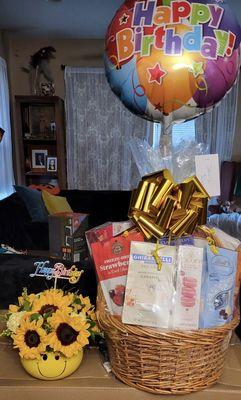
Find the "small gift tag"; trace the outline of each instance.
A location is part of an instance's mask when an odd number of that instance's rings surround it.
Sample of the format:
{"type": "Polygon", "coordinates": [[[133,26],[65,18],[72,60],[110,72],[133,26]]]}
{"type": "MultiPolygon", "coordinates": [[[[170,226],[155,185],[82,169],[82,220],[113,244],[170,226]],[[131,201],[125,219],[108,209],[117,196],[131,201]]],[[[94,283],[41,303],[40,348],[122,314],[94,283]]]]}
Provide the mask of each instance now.
{"type": "Polygon", "coordinates": [[[220,174],[219,161],[218,154],[212,154],[208,155],[203,155],[195,156],[196,175],[208,193],[210,197],[219,196],[221,192],[220,187],[220,174]]]}

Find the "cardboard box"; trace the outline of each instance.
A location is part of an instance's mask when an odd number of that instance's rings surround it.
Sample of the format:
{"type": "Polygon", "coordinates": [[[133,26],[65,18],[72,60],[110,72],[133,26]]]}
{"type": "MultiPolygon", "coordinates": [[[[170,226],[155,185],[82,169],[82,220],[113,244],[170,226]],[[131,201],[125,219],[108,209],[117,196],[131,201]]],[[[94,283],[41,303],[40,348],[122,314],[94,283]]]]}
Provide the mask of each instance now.
{"type": "Polygon", "coordinates": [[[87,249],[85,235],[86,230],[88,230],[88,215],[79,213],[60,213],[50,216],[49,217],[49,234],[50,256],[52,257],[61,258],[67,261],[78,262],[82,259],[86,257],[87,253],[87,249]]]}
{"type": "Polygon", "coordinates": [[[219,383],[203,391],[180,396],[176,395],[171,396],[167,395],[158,396],[134,389],[124,384],[115,378],[112,374],[108,374],[103,367],[99,353],[97,349],[87,349],[84,354],[84,359],[79,369],[72,375],[62,380],[52,381],[43,381],[35,379],[28,375],[21,366],[17,351],[13,350],[12,347],[6,339],[0,338],[0,399],[3,400],[42,400],[43,398],[47,400],[75,400],[79,398],[89,400],[153,400],[159,399],[166,400],[240,400],[241,396],[241,347],[240,343],[231,346],[229,350],[224,373],[219,383]]]}

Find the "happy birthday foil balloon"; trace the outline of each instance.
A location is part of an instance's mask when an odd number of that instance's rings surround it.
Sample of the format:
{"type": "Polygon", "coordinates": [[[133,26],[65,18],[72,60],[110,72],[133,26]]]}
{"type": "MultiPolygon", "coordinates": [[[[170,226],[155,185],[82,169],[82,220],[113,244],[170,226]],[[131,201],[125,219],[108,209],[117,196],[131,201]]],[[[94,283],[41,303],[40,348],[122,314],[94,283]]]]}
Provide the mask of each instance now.
{"type": "Polygon", "coordinates": [[[194,118],[210,109],[221,100],[234,84],[238,74],[240,63],[240,51],[241,29],[235,17],[226,0],[198,0],[194,1],[150,0],[139,1],[133,0],[126,0],[117,12],[108,29],[106,37],[105,65],[107,78],[112,89],[128,109],[139,116],[154,121],[180,122],[194,118]]]}

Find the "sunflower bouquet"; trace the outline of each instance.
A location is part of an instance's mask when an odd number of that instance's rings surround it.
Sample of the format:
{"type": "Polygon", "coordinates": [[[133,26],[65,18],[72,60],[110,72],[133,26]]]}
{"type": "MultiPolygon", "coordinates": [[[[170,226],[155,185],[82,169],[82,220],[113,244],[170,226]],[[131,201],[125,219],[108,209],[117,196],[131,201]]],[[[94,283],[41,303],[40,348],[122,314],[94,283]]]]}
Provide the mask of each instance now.
{"type": "Polygon", "coordinates": [[[89,297],[84,297],[80,294],[70,293],[66,293],[59,289],[52,289],[46,290],[38,294],[28,294],[26,289],[24,289],[21,297],[18,298],[18,305],[10,305],[6,317],[7,321],[6,323],[7,327],[1,335],[10,337],[13,341],[14,348],[18,349],[20,357],[27,360],[39,359],[45,352],[56,352],[67,358],[71,358],[83,349],[89,342],[90,337],[94,338],[96,334],[100,334],[96,321],[96,316],[89,297]]]}

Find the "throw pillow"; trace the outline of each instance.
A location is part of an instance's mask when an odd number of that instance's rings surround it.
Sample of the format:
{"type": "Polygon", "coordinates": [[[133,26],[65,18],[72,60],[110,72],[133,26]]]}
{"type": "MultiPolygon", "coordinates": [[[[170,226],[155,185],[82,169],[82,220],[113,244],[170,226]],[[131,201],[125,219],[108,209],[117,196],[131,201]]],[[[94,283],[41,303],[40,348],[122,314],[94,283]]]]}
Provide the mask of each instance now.
{"type": "Polygon", "coordinates": [[[48,213],[47,211],[40,192],[37,190],[29,188],[24,186],[18,185],[14,185],[15,190],[22,199],[25,204],[31,218],[32,222],[48,222],[48,213]]]}
{"type": "Polygon", "coordinates": [[[70,206],[65,197],[57,196],[52,195],[46,191],[43,190],[42,193],[42,197],[46,207],[50,215],[52,215],[57,213],[68,212],[73,212],[73,211],[70,206]]]}
{"type": "Polygon", "coordinates": [[[32,185],[28,186],[31,188],[34,189],[41,191],[45,190],[46,191],[53,195],[58,195],[60,193],[60,189],[59,187],[48,184],[44,185],[44,184],[40,185],[32,185]]]}

